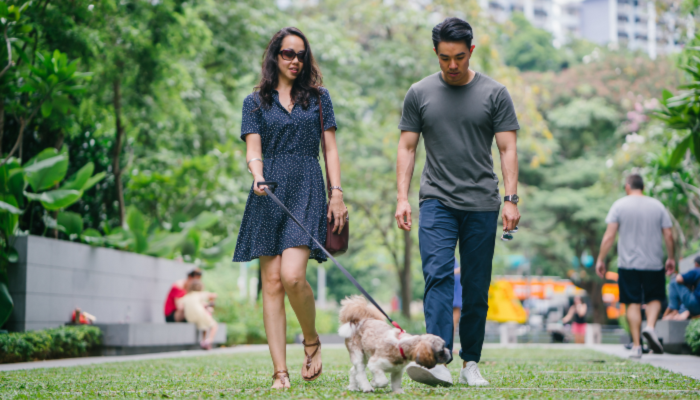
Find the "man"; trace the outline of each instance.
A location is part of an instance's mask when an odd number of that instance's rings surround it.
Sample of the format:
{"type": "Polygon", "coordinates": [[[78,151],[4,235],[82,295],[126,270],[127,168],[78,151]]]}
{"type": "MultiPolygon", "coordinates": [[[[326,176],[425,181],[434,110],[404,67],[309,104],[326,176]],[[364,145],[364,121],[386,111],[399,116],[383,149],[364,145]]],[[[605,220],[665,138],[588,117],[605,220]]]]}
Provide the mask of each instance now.
{"type": "MultiPolygon", "coordinates": [[[[399,228],[409,231],[412,226],[411,207],[408,200],[408,191],[415,164],[415,154],[420,134],[423,134],[427,158],[420,185],[419,244],[425,283],[424,306],[427,332],[442,337],[452,350],[454,329],[452,315],[454,287],[455,248],[458,241],[461,261],[462,307],[459,328],[463,366],[459,381],[473,386],[488,385],[478,368],[484,338],[493,255],[501,200],[491,154],[491,146],[495,136],[500,155],[506,196],[503,211],[503,230],[513,230],[519,221],[517,190],[518,166],[516,147],[516,132],[519,127],[511,98],[505,87],[483,74],[469,68],[469,62],[474,50],[472,28],[467,22],[457,18],[448,18],[433,29],[432,38],[441,71],[425,78],[410,88],[404,102],[397,162],[397,210],[395,216],[399,228]]],[[[452,386],[452,378],[444,364],[428,370],[412,363],[406,371],[413,380],[432,385],[452,386]]]]}
{"type": "Polygon", "coordinates": [[[641,303],[646,303],[647,326],[641,331],[653,353],[663,353],[663,348],[654,330],[661,308],[661,303],[666,299],[662,241],[665,241],[667,253],[665,265],[667,276],[674,272],[675,266],[671,220],[664,206],[657,200],[643,195],[644,184],[641,175],[633,174],[626,178],[625,189],[627,196],[615,201],[606,218],[607,228],[603,237],[595,271],[603,278],[607,269],[605,259],[614,242],[619,229],[620,235],[617,248],[618,256],[618,281],[620,293],[620,302],[627,305],[627,319],[633,340],[631,358],[641,358],[642,348],[640,344],[641,312],[641,303]]]}
{"type": "Polygon", "coordinates": [[[170,323],[179,322],[185,322],[184,311],[184,306],[180,300],[187,294],[187,288],[190,283],[196,279],[200,279],[202,275],[202,269],[196,268],[189,272],[186,278],[174,282],[167,296],[164,308],[165,318],[166,322],[170,323]]]}
{"type": "Polygon", "coordinates": [[[663,316],[663,320],[675,320],[682,321],[695,316],[700,315],[700,255],[694,259],[694,268],[686,273],[676,275],[675,280],[673,278],[669,286],[669,305],[663,316]]]}

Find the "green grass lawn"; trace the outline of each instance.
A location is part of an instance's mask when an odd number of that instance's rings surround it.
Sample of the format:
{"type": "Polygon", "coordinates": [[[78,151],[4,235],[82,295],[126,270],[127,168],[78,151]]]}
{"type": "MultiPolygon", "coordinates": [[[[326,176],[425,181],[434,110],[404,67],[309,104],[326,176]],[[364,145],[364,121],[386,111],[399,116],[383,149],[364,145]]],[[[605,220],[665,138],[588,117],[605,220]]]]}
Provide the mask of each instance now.
{"type": "MultiPolygon", "coordinates": [[[[0,399],[127,398],[253,398],[270,397],[308,399],[314,398],[333,399],[341,397],[354,398],[441,398],[445,397],[515,399],[527,398],[546,399],[596,398],[607,399],[672,398],[676,399],[700,398],[700,382],[665,370],[587,350],[573,349],[485,349],[481,365],[482,374],[491,382],[491,387],[478,389],[460,385],[449,388],[433,389],[413,382],[405,376],[403,383],[406,394],[394,397],[387,388],[368,394],[347,391],[349,363],[348,354],[344,349],[324,349],[324,373],[317,381],[310,383],[302,382],[299,371],[302,361],[302,348],[293,348],[288,353],[293,389],[282,392],[270,390],[272,367],[268,352],[262,352],[105,364],[90,366],[0,372],[0,399]]],[[[450,365],[456,382],[460,366],[457,361],[450,365]]]]}

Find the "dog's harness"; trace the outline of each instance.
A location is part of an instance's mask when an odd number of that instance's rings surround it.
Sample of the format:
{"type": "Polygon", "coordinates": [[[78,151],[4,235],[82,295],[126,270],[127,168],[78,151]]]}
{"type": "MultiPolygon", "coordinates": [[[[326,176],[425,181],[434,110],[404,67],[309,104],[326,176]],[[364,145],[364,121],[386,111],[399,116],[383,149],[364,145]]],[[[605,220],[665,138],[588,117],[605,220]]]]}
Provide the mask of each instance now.
{"type": "Polygon", "coordinates": [[[405,354],[403,349],[400,344],[400,337],[405,331],[399,327],[400,331],[397,336],[397,340],[399,340],[399,343],[398,341],[397,346],[401,355],[404,360],[407,360],[407,358],[405,354]]]}

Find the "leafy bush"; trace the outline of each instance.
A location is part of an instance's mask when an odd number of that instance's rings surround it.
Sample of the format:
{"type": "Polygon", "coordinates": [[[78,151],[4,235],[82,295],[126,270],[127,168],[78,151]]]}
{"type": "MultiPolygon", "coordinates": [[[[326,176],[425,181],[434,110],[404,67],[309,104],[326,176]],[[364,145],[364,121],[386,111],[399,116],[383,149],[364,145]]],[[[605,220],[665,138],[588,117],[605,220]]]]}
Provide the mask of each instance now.
{"type": "Polygon", "coordinates": [[[6,363],[59,358],[79,357],[88,355],[91,349],[100,344],[101,332],[96,326],[69,326],[57,328],[19,333],[0,334],[0,363],[6,363]]]}
{"type": "Polygon", "coordinates": [[[686,329],[685,335],[685,339],[686,343],[690,346],[691,350],[694,354],[700,355],[700,320],[696,319],[690,322],[686,329]]]}

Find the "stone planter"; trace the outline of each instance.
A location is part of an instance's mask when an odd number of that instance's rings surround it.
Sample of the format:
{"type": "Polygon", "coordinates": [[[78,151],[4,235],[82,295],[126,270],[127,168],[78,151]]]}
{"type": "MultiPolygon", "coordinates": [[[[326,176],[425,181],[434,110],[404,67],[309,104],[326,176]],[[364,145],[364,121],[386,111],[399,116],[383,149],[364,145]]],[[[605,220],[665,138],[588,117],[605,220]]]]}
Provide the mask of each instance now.
{"type": "Polygon", "coordinates": [[[9,268],[9,288],[15,304],[14,310],[6,326],[9,331],[26,331],[60,326],[69,321],[72,310],[77,307],[96,316],[98,324],[128,323],[164,323],[164,302],[171,285],[176,280],[184,278],[193,265],[124,251],[91,246],[83,244],[35,236],[16,237],[15,246],[19,253],[19,262],[9,268]]]}

